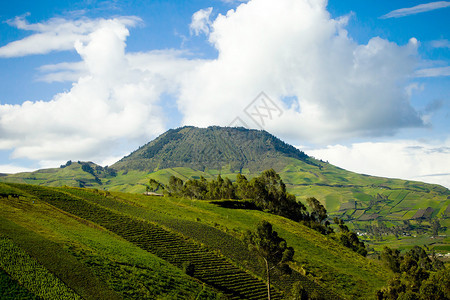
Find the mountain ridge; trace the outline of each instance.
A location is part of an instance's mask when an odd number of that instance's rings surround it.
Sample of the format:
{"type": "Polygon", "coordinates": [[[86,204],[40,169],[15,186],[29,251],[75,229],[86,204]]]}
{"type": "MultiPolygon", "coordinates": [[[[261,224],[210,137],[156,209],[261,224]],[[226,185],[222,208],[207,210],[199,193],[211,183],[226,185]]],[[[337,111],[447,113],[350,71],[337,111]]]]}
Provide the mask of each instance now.
{"type": "Polygon", "coordinates": [[[231,171],[241,173],[243,169],[247,168],[252,172],[260,172],[268,168],[280,169],[286,165],[285,157],[297,159],[310,164],[315,164],[305,153],[263,130],[254,130],[236,127],[224,127],[212,126],[205,128],[198,128],[191,126],[186,126],[175,129],[171,129],[123,158],[110,167],[119,170],[138,170],[155,171],[161,169],[177,167],[188,167],[202,171],[209,169],[220,169],[228,164],[231,171]]]}

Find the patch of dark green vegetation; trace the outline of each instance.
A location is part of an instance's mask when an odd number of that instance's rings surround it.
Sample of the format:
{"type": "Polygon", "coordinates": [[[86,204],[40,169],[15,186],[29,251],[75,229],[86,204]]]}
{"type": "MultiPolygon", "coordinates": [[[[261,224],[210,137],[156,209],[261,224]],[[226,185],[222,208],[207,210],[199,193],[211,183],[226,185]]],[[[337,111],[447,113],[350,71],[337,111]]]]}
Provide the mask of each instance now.
{"type": "Polygon", "coordinates": [[[44,267],[50,272],[55,275],[70,286],[75,292],[84,298],[109,299],[120,299],[117,294],[110,290],[105,284],[98,280],[94,274],[83,264],[81,263],[60,245],[45,238],[4,218],[0,218],[1,223],[0,228],[0,233],[8,237],[19,247],[25,251],[39,262],[44,267]]]}
{"type": "MultiPolygon", "coordinates": [[[[81,250],[73,247],[70,252],[92,270],[95,275],[120,295],[121,299],[153,299],[157,298],[172,299],[187,299],[191,298],[193,294],[196,295],[196,299],[220,299],[212,289],[205,288],[198,292],[196,284],[187,285],[186,283],[176,279],[172,274],[143,265],[134,263],[134,264],[110,259],[97,253],[91,251],[81,250]]],[[[160,269],[165,266],[159,266],[160,269]]]]}
{"type": "Polygon", "coordinates": [[[14,300],[18,299],[29,300],[40,300],[40,298],[25,288],[21,285],[20,285],[18,281],[11,278],[9,274],[5,272],[1,267],[0,269],[0,299],[5,300],[14,300]]]}
{"type": "MultiPolygon", "coordinates": [[[[23,285],[29,290],[40,297],[46,299],[72,299],[77,300],[82,298],[67,285],[56,276],[50,272],[38,261],[29,255],[10,240],[6,238],[0,238],[0,267],[8,273],[12,277],[23,285]]],[[[66,272],[70,272],[69,268],[66,272]]]]}
{"type": "Polygon", "coordinates": [[[435,257],[430,258],[424,249],[417,245],[403,255],[397,250],[392,250],[386,246],[381,254],[382,260],[395,274],[386,287],[377,292],[377,299],[450,299],[450,269],[446,269],[443,263],[435,257]]]}
{"type": "Polygon", "coordinates": [[[190,179],[185,182],[172,175],[166,188],[160,183],[153,179],[149,181],[149,191],[156,191],[162,188],[169,196],[185,197],[202,200],[209,199],[222,200],[219,205],[224,206],[257,209],[281,216],[300,223],[325,235],[329,235],[344,246],[349,248],[363,256],[367,256],[367,252],[364,242],[360,241],[357,235],[353,232],[345,225],[343,220],[335,217],[334,220],[340,231],[335,233],[328,219],[327,211],[323,205],[314,197],[307,198],[308,211],[305,205],[298,201],[295,196],[287,192],[286,186],[280,176],[272,169],[261,172],[261,175],[253,178],[249,181],[244,175],[238,174],[234,183],[228,178],[223,179],[219,174],[216,180],[207,181],[203,176],[199,179],[190,179]],[[238,202],[223,199],[229,199],[242,200],[238,202]]]}
{"type": "Polygon", "coordinates": [[[213,126],[206,128],[197,128],[188,126],[176,129],[171,129],[154,140],[117,162],[112,167],[118,170],[151,170],[178,167],[188,167],[203,171],[207,169],[220,169],[227,164],[230,170],[240,172],[244,167],[258,172],[278,165],[281,169],[288,162],[279,160],[285,157],[301,160],[313,164],[305,153],[282,141],[265,131],[240,128],[222,127],[213,126]]]}

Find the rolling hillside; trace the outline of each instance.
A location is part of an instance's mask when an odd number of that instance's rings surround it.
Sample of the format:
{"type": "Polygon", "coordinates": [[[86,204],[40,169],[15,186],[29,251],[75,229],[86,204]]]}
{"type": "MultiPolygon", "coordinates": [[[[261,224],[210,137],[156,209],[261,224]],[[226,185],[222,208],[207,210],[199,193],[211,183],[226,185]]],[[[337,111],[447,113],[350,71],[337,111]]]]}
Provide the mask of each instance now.
{"type": "Polygon", "coordinates": [[[339,216],[357,228],[380,221],[398,225],[404,221],[418,219],[418,213],[427,209],[431,211],[430,218],[440,218],[448,228],[447,212],[450,202],[450,191],[442,186],[410,181],[377,177],[350,172],[311,157],[264,131],[239,128],[210,127],[205,128],[184,127],[170,130],[130,154],[108,168],[99,166],[91,162],[71,162],[58,168],[41,170],[34,172],[0,176],[0,182],[13,182],[55,186],[93,187],[106,190],[139,193],[144,192],[150,177],[167,184],[169,177],[173,175],[185,180],[202,176],[208,179],[214,178],[219,174],[234,181],[238,172],[250,178],[258,175],[263,170],[271,168],[278,172],[286,184],[289,192],[295,194],[298,200],[303,201],[308,197],[314,196],[324,204],[331,216],[339,216]]]}
{"type": "Polygon", "coordinates": [[[361,256],[308,228],[281,217],[254,210],[232,209],[224,208],[213,202],[164,197],[154,197],[132,194],[66,187],[60,188],[18,184],[0,184],[0,251],[10,256],[2,255],[0,263],[2,285],[6,282],[17,282],[26,291],[16,290],[49,299],[55,293],[66,295],[73,293],[85,299],[117,299],[124,298],[155,299],[219,299],[224,296],[233,299],[262,299],[266,294],[261,272],[261,265],[239,239],[245,229],[253,230],[260,220],[266,220],[274,224],[274,228],[295,250],[292,275],[274,275],[274,299],[286,298],[295,282],[300,282],[308,291],[329,299],[366,299],[373,296],[376,290],[383,286],[391,275],[389,271],[374,261],[361,256]],[[20,257],[22,267],[13,268],[9,263],[11,256],[20,257]],[[56,285],[47,284],[41,278],[51,275],[61,281],[56,285]],[[26,268],[39,268],[38,278],[30,278],[26,268]],[[193,271],[187,274],[182,271],[188,264],[193,265],[193,271]],[[94,286],[88,283],[97,282],[94,286]]]}

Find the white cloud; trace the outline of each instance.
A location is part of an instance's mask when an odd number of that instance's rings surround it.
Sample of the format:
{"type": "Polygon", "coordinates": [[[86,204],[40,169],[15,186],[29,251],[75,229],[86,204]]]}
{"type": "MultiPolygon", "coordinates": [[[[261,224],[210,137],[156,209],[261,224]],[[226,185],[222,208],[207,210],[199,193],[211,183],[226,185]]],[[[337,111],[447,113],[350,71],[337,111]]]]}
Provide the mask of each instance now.
{"type": "Polygon", "coordinates": [[[36,170],[25,167],[17,166],[12,164],[3,164],[5,165],[0,165],[0,174],[13,174],[21,172],[31,172],[36,170]]]}
{"type": "Polygon", "coordinates": [[[249,0],[219,0],[222,2],[230,4],[241,3],[245,2],[249,2],[249,0]]]}
{"type": "Polygon", "coordinates": [[[317,143],[328,143],[354,137],[388,135],[403,127],[423,126],[423,121],[408,101],[414,89],[409,80],[413,77],[417,56],[418,41],[412,37],[407,45],[398,45],[375,36],[366,44],[359,44],[350,38],[345,29],[350,16],[332,20],[326,9],[326,1],[288,0],[251,0],[209,22],[211,8],[204,10],[190,26],[194,33],[206,33],[210,42],[218,51],[218,59],[206,60],[186,59],[187,54],[177,50],[158,50],[142,53],[125,53],[128,28],[140,21],[134,17],[109,19],[53,20],[31,25],[19,18],[11,22],[15,27],[36,32],[29,37],[0,48],[0,56],[19,56],[61,50],[77,51],[82,61],[75,63],[61,63],[41,67],[42,81],[74,81],[69,91],[55,95],[51,101],[24,102],[20,105],[0,105],[0,149],[14,149],[13,157],[25,157],[36,160],[58,161],[72,159],[101,161],[105,157],[117,157],[146,142],[165,129],[166,119],[162,95],[169,94],[176,99],[185,124],[202,126],[230,124],[237,116],[252,127],[258,127],[243,111],[260,92],[264,91],[283,112],[282,116],[268,121],[264,128],[281,137],[317,143]],[[40,46],[29,49],[30,39],[34,38],[40,46]]]}
{"type": "Polygon", "coordinates": [[[450,41],[446,39],[442,39],[440,40],[435,40],[430,42],[430,45],[434,48],[449,48],[450,50],[450,41]]]}
{"type": "Polygon", "coordinates": [[[217,17],[212,24],[209,40],[219,52],[217,59],[203,62],[187,78],[182,87],[179,102],[180,111],[185,115],[184,123],[201,126],[213,124],[227,125],[238,116],[252,127],[258,127],[250,120],[245,118],[244,109],[262,90],[285,111],[283,116],[270,122],[265,128],[275,134],[324,143],[348,137],[393,134],[398,128],[424,125],[422,121],[409,102],[409,98],[404,88],[414,70],[418,42],[413,37],[407,45],[401,46],[375,36],[365,45],[359,45],[347,35],[345,28],[349,18],[331,19],[326,9],[326,1],[271,0],[253,0],[217,17]],[[290,103],[282,103],[283,98],[290,98],[290,103]]]}
{"type": "Polygon", "coordinates": [[[450,6],[450,2],[446,1],[436,1],[438,2],[434,2],[423,4],[418,5],[413,7],[405,8],[398,9],[390,12],[380,17],[382,19],[393,18],[397,18],[416,14],[430,11],[442,8],[448,7],[450,6]]]}
{"type": "Polygon", "coordinates": [[[37,80],[49,83],[54,82],[63,82],[67,81],[72,82],[76,82],[80,77],[88,75],[88,70],[84,62],[82,60],[81,62],[69,63],[65,62],[56,64],[40,66],[39,70],[45,75],[40,76],[37,80]]]}
{"type": "MultiPolygon", "coordinates": [[[[29,24],[24,17],[17,17],[13,20],[10,20],[6,23],[19,29],[35,32],[35,33],[23,39],[12,42],[0,48],[0,57],[18,57],[33,54],[45,54],[52,51],[73,50],[74,45],[77,41],[82,42],[88,41],[88,35],[99,28],[105,25],[104,23],[109,21],[102,19],[94,19],[96,20],[84,19],[70,21],[60,18],[53,18],[46,22],[33,24],[29,24]]],[[[114,19],[114,21],[129,27],[136,25],[141,19],[134,17],[122,17],[114,19]]]]}
{"type": "Polygon", "coordinates": [[[450,76],[450,66],[445,66],[447,67],[443,67],[429,68],[417,70],[415,73],[415,77],[435,77],[446,76],[450,76]]]}
{"type": "Polygon", "coordinates": [[[397,140],[399,141],[355,143],[349,146],[337,145],[330,146],[321,149],[307,150],[306,153],[320,159],[326,160],[335,165],[354,172],[378,176],[414,180],[440,184],[450,189],[450,175],[448,167],[450,164],[450,140],[443,142],[425,142],[406,140],[397,140]]]}
{"type": "MultiPolygon", "coordinates": [[[[107,156],[124,154],[165,130],[164,123],[166,118],[160,100],[161,94],[175,90],[170,83],[176,81],[176,72],[187,73],[183,70],[190,67],[189,61],[179,58],[180,53],[171,51],[129,55],[125,54],[125,41],[129,34],[127,26],[132,25],[127,19],[118,18],[108,20],[100,19],[95,21],[85,20],[91,26],[89,31],[79,39],[72,46],[83,59],[80,63],[60,64],[43,66],[42,70],[50,72],[42,80],[50,81],[71,79],[70,76],[80,76],[69,91],[55,95],[51,101],[27,101],[20,105],[0,105],[0,149],[13,149],[12,158],[26,157],[35,160],[57,161],[71,159],[85,159],[101,161],[107,156]],[[122,149],[125,153],[117,153],[118,149],[122,149]],[[69,75],[64,74],[68,70],[73,72],[69,75]]],[[[26,28],[41,28],[40,24],[25,24],[26,28]]],[[[47,22],[41,31],[45,33],[47,22]]],[[[65,27],[60,19],[59,26],[65,27]]],[[[75,21],[81,27],[87,26],[75,21]]],[[[74,21],[66,21],[70,26],[74,21]]]]}
{"type": "Polygon", "coordinates": [[[190,26],[190,30],[191,34],[193,33],[196,35],[205,34],[209,34],[211,24],[210,17],[213,9],[214,8],[210,7],[206,9],[202,9],[193,14],[192,19],[190,26]]]}

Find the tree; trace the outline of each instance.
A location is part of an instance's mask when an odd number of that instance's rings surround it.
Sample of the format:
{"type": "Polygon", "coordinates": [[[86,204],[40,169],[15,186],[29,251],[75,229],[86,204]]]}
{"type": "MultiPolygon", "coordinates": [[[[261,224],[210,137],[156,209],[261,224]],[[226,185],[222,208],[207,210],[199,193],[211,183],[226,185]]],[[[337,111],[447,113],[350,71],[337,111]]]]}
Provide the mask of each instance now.
{"type": "Polygon", "coordinates": [[[225,179],[223,182],[221,189],[221,193],[222,199],[236,199],[236,195],[235,188],[229,178],[225,178],[225,179]]]}
{"type": "Polygon", "coordinates": [[[172,175],[169,179],[168,189],[170,194],[179,194],[182,192],[183,188],[183,180],[179,178],[172,175]]]}
{"type": "Polygon", "coordinates": [[[278,268],[282,271],[286,272],[290,272],[291,270],[287,263],[293,260],[294,251],[292,247],[288,247],[286,242],[283,238],[279,237],[277,232],[273,230],[272,226],[273,225],[266,221],[262,221],[257,227],[256,232],[247,231],[244,239],[248,242],[250,250],[263,260],[266,269],[267,287],[268,299],[271,300],[270,291],[270,273],[274,268],[278,268]]]}
{"type": "MultiPolygon", "coordinates": [[[[346,226],[343,220],[336,217],[334,219],[335,224],[337,224],[339,228],[339,232],[335,233],[332,237],[339,242],[344,246],[351,249],[359,254],[363,256],[367,256],[367,250],[364,242],[360,241],[356,233],[349,230],[348,226],[346,226]]],[[[326,215],[326,210],[325,213],[326,215]]]]}
{"type": "Polygon", "coordinates": [[[327,218],[327,212],[324,206],[314,197],[310,197],[306,200],[308,205],[311,209],[311,213],[310,215],[312,219],[320,224],[327,218]]]}
{"type": "Polygon", "coordinates": [[[266,210],[271,213],[285,217],[295,221],[299,221],[303,219],[303,214],[306,209],[302,203],[296,201],[296,197],[294,195],[287,193],[286,186],[278,174],[272,169],[265,171],[259,176],[252,179],[249,183],[250,191],[251,189],[250,195],[255,205],[261,209],[266,210]]]}
{"type": "Polygon", "coordinates": [[[434,237],[435,237],[439,235],[440,228],[441,230],[441,225],[439,221],[440,220],[434,219],[436,220],[431,221],[432,229],[432,233],[434,237]]]}
{"type": "Polygon", "coordinates": [[[160,188],[164,189],[163,185],[154,179],[153,178],[149,180],[149,185],[147,187],[147,191],[154,192],[155,192],[160,188]]]}
{"type": "Polygon", "coordinates": [[[385,246],[382,253],[381,254],[381,258],[384,263],[394,272],[396,273],[400,272],[400,265],[402,258],[400,255],[400,251],[396,249],[392,249],[386,246],[385,246]]]}
{"type": "Polygon", "coordinates": [[[91,174],[94,175],[94,171],[92,167],[87,163],[82,163],[82,169],[83,171],[91,174]]]}
{"type": "Polygon", "coordinates": [[[184,185],[183,190],[183,195],[187,197],[198,199],[204,199],[207,192],[207,184],[206,180],[202,176],[200,180],[195,179],[191,179],[187,181],[184,185]]]}
{"type": "Polygon", "coordinates": [[[247,199],[252,198],[251,189],[250,191],[249,183],[246,177],[243,175],[239,173],[236,176],[235,189],[237,198],[242,199],[247,199]]]}

